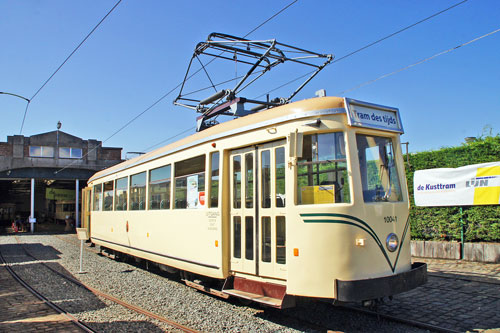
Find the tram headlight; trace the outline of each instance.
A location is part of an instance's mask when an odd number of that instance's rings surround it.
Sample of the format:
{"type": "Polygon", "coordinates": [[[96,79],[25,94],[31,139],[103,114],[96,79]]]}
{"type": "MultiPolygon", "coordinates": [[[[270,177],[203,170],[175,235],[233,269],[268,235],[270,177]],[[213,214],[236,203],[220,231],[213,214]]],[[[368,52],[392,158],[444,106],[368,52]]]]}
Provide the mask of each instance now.
{"type": "Polygon", "coordinates": [[[398,247],[399,243],[397,235],[393,233],[392,233],[388,235],[386,241],[386,246],[389,251],[392,252],[396,251],[396,250],[398,247]]]}

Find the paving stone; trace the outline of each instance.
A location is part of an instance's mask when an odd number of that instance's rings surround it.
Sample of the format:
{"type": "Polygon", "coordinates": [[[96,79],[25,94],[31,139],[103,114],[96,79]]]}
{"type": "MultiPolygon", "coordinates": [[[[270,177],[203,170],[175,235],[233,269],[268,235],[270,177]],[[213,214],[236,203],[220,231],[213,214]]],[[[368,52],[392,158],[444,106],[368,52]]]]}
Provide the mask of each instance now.
{"type": "Polygon", "coordinates": [[[4,266],[0,266],[0,332],[21,332],[25,333],[34,332],[83,332],[64,316],[58,313],[33,295],[23,287],[17,283],[4,266]]]}

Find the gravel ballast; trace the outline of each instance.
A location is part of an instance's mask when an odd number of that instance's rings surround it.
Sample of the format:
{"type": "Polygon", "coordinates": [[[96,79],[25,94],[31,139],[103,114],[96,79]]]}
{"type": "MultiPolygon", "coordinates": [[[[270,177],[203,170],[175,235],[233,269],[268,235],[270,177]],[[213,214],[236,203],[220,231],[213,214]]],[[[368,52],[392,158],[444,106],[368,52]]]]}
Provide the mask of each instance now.
{"type": "Polygon", "coordinates": [[[80,320],[85,322],[94,329],[101,332],[146,332],[179,331],[179,329],[137,313],[100,297],[58,276],[26,255],[24,249],[36,258],[43,261],[53,269],[72,276],[93,288],[193,329],[205,332],[289,332],[314,331],[320,327],[336,330],[351,332],[381,331],[388,332],[424,332],[426,331],[399,323],[391,322],[367,315],[334,307],[328,304],[315,301],[301,301],[296,308],[281,310],[263,308],[254,304],[247,306],[239,304],[237,300],[223,300],[188,287],[177,277],[169,277],[156,271],[150,272],[144,268],[97,255],[98,249],[84,246],[83,265],[84,274],[79,274],[80,266],[80,243],[74,234],[49,235],[33,234],[16,235],[22,245],[18,244],[15,236],[5,235],[0,236],[0,246],[2,254],[9,263],[13,263],[14,271],[38,291],[80,320]]]}

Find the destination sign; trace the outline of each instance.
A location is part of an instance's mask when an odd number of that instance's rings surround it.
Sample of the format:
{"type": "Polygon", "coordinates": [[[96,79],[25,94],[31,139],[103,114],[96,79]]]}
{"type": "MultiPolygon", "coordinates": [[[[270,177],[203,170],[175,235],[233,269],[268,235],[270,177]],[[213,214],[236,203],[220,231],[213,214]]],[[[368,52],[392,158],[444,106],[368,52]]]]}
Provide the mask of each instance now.
{"type": "Polygon", "coordinates": [[[400,118],[398,109],[364,102],[352,99],[344,98],[348,120],[348,125],[353,126],[371,128],[403,133],[404,132],[400,118]]]}

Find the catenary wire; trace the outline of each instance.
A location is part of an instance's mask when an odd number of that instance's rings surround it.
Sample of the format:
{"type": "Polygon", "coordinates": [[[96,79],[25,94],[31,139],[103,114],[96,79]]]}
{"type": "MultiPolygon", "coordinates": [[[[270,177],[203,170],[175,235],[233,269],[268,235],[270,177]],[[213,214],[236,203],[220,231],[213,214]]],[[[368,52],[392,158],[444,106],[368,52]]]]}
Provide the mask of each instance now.
{"type": "Polygon", "coordinates": [[[340,61],[355,54],[372,46],[392,37],[413,27],[428,20],[448,11],[468,1],[469,0],[464,0],[451,6],[434,14],[423,19],[386,36],[371,43],[358,49],[347,54],[333,61],[332,64],[340,61]]]}
{"type": "Polygon", "coordinates": [[[456,50],[464,46],[468,45],[486,37],[490,36],[500,31],[500,28],[493,31],[476,38],[464,43],[449,49],[443,51],[421,60],[417,62],[399,69],[389,73],[383,75],[373,80],[367,81],[352,88],[343,91],[338,94],[343,95],[344,93],[352,91],[362,87],[373,83],[382,79],[393,75],[421,64],[433,59],[437,57],[456,50]]]}
{"type": "Polygon", "coordinates": [[[73,55],[86,41],[93,33],[103,22],[113,11],[121,2],[123,0],[118,0],[118,1],[99,22],[87,35],[73,51],[69,55],[62,63],[52,74],[42,85],[36,92],[28,101],[23,118],[20,133],[21,134],[23,129],[28,110],[30,103],[48,83],[65,64],[73,55]]]}
{"type": "MultiPolygon", "coordinates": [[[[356,54],[364,50],[381,42],[429,20],[454,8],[467,2],[469,0],[464,0],[457,3],[416,22],[388,35],[366,45],[339,58],[338,58],[331,63],[329,65],[340,61],[356,54]]],[[[263,94],[254,98],[259,98],[280,89],[301,79],[309,75],[315,71],[311,71],[285,83],[263,94]]],[[[246,37],[276,16],[299,0],[295,0],[257,27],[243,37],[246,37]]],[[[188,78],[188,79],[197,74],[202,69],[200,69],[188,78]]],[[[161,143],[151,146],[155,147],[161,143]]],[[[211,63],[209,62],[206,66],[207,66],[211,63]]],[[[181,132],[184,133],[185,131],[181,132]]]]}
{"type": "Polygon", "coordinates": [[[145,149],[143,150],[146,151],[147,151],[151,149],[169,141],[179,136],[195,129],[196,129],[196,126],[189,128],[181,132],[166,139],[160,142],[145,149]]]}
{"type": "MultiPolygon", "coordinates": [[[[87,156],[92,152],[123,130],[140,117],[159,103],[182,85],[182,82],[181,82],[157,100],[150,106],[141,112],[112,134],[107,138],[83,155],[81,159],[85,158],[87,156]]],[[[263,23],[258,26],[245,35],[244,37],[247,37],[272,19],[298,1],[299,0],[295,0],[289,4],[278,12],[272,16],[263,23]]],[[[66,166],[54,172],[56,174],[70,167],[78,161],[77,159],[66,166]]],[[[198,71],[186,79],[189,79],[202,70],[200,68],[198,71]]],[[[183,131],[182,134],[188,131],[194,128],[190,128],[183,131]]],[[[159,145],[160,144],[156,144],[151,147],[159,145]]],[[[165,139],[162,143],[166,142],[165,139]]],[[[122,1],[120,0],[118,3],[122,1]]]]}
{"type": "MultiPolygon", "coordinates": [[[[403,28],[397,31],[379,39],[364,46],[343,56],[336,59],[327,65],[328,66],[354,55],[370,47],[375,45],[396,35],[401,33],[422,23],[428,20],[446,12],[468,1],[469,0],[464,0],[449,7],[431,15],[421,20],[403,28]]],[[[278,87],[271,90],[257,97],[258,98],[284,87],[304,77],[313,73],[314,71],[305,74],[283,84],[278,87]]]]}

